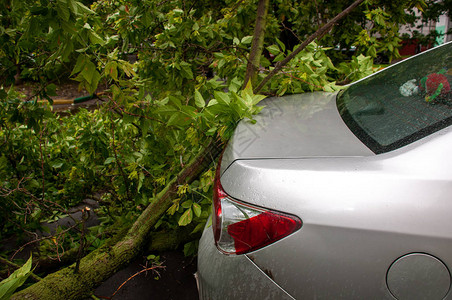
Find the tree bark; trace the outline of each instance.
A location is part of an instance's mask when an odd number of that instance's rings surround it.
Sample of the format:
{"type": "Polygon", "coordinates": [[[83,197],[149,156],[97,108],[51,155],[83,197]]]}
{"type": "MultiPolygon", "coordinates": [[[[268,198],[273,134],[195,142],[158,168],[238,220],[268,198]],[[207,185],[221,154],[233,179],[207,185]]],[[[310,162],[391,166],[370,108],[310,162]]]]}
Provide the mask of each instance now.
{"type": "Polygon", "coordinates": [[[249,80],[251,80],[252,84],[255,84],[260,64],[260,60],[263,50],[264,40],[266,28],[266,22],[268,11],[269,4],[269,0],[259,0],[257,11],[256,21],[250,53],[249,55],[247,67],[243,88],[245,88],[249,80]]]}
{"type": "Polygon", "coordinates": [[[123,238],[118,242],[112,246],[97,249],[81,259],[79,266],[79,272],[74,272],[75,264],[47,276],[37,283],[13,295],[12,299],[78,299],[90,296],[93,290],[101,283],[112,275],[126,264],[136,257],[147,240],[149,233],[158,220],[164,215],[167,210],[172,204],[173,197],[177,195],[177,189],[180,184],[191,182],[210,166],[212,161],[218,156],[221,148],[221,143],[217,141],[211,141],[205,149],[196,157],[172,180],[168,184],[156,197],[137,219],[123,238]]]}
{"type": "Polygon", "coordinates": [[[317,38],[322,36],[328,32],[338,21],[347,15],[356,7],[365,0],[357,0],[347,8],[335,17],[309,37],[294,51],[290,54],[283,60],[277,63],[275,67],[261,82],[254,90],[255,94],[259,93],[269,80],[276,74],[291,60],[299,53],[308,45],[317,38]]]}
{"type": "Polygon", "coordinates": [[[162,252],[167,251],[174,250],[178,249],[181,245],[191,241],[201,238],[202,230],[192,234],[192,232],[196,227],[188,225],[184,227],[179,227],[173,230],[165,230],[156,232],[152,232],[150,238],[150,243],[146,247],[147,252],[162,252]]]}
{"type": "MultiPolygon", "coordinates": [[[[192,232],[196,227],[191,224],[184,227],[178,227],[171,230],[167,229],[158,231],[151,232],[148,240],[149,242],[144,244],[143,251],[148,252],[164,252],[178,249],[182,244],[201,238],[202,230],[192,234],[192,232]]],[[[32,267],[33,271],[30,276],[35,282],[42,280],[42,278],[34,274],[44,272],[49,273],[63,267],[67,266],[75,261],[77,256],[78,250],[77,248],[73,248],[60,256],[59,261],[58,259],[46,257],[34,259],[32,267]]],[[[22,267],[4,258],[0,257],[0,263],[6,266],[8,270],[4,270],[0,271],[0,279],[4,279],[8,277],[10,273],[22,267]]],[[[113,239],[109,239],[105,242],[109,244],[114,244],[113,239]]],[[[123,231],[124,235],[127,231],[123,231]]]]}

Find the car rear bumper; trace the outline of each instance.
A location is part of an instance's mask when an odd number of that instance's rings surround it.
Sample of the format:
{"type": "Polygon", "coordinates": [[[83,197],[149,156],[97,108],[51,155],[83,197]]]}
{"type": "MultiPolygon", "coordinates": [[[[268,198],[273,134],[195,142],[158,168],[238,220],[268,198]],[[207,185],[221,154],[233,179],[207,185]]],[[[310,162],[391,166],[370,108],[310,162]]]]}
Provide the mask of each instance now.
{"type": "Polygon", "coordinates": [[[196,274],[200,299],[247,299],[251,298],[256,299],[294,299],[282,289],[268,276],[260,269],[245,255],[236,255],[228,256],[219,252],[214,244],[212,228],[205,229],[199,244],[198,259],[198,272],[196,274]]]}

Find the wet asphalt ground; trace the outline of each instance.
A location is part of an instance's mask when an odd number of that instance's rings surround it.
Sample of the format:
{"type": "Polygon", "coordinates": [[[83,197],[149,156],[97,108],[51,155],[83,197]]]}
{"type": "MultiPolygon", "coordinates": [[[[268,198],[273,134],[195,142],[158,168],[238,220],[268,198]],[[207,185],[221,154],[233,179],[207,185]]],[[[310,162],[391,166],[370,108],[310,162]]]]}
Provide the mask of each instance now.
{"type": "Polygon", "coordinates": [[[141,258],[134,261],[122,270],[116,273],[95,290],[94,295],[101,299],[145,300],[149,299],[166,300],[193,300],[198,299],[198,295],[196,281],[194,275],[196,271],[196,258],[190,257],[185,257],[181,251],[173,251],[160,254],[160,261],[163,267],[155,269],[159,275],[152,270],[142,271],[150,266],[145,264],[146,258],[141,258]]]}

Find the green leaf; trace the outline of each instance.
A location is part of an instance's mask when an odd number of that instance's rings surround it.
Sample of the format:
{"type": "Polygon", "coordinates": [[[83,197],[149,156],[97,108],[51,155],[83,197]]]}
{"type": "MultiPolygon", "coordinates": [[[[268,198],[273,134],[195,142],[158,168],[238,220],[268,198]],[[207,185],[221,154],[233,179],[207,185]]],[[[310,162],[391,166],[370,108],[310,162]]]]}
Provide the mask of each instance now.
{"type": "Polygon", "coordinates": [[[77,59],[76,64],[71,74],[69,75],[72,76],[80,72],[81,71],[88,60],[85,54],[80,54],[77,59]]]}
{"type": "Polygon", "coordinates": [[[180,124],[184,117],[181,113],[175,112],[177,113],[172,114],[168,121],[167,120],[167,125],[170,126],[176,125],[180,124]]]}
{"type": "Polygon", "coordinates": [[[207,136],[213,136],[216,132],[217,131],[217,127],[212,127],[214,128],[210,128],[206,133],[207,136]]]}
{"type": "Polygon", "coordinates": [[[79,11],[81,15],[88,14],[95,14],[95,12],[90,9],[80,2],[77,1],[76,3],[81,11],[81,12],[79,11]]]}
{"type": "Polygon", "coordinates": [[[117,160],[113,157],[109,157],[104,161],[104,165],[107,165],[111,163],[116,161],[117,160]]]}
{"type": "Polygon", "coordinates": [[[89,34],[89,38],[92,44],[96,44],[103,45],[105,44],[105,42],[96,32],[92,31],[90,31],[89,34]]]}
{"type": "Polygon", "coordinates": [[[182,106],[181,110],[183,110],[181,111],[190,117],[190,118],[195,119],[197,116],[196,112],[196,108],[195,108],[191,106],[187,105],[188,106],[182,106]]]}
{"type": "Polygon", "coordinates": [[[145,178],[145,176],[143,172],[141,172],[139,173],[139,177],[137,191],[140,192],[142,186],[145,178]]]}
{"type": "Polygon", "coordinates": [[[117,64],[115,61],[111,61],[107,63],[105,67],[105,74],[107,74],[113,79],[116,81],[118,80],[118,71],[117,64]]]}
{"type": "Polygon", "coordinates": [[[169,97],[169,101],[173,104],[178,108],[180,109],[182,107],[182,103],[181,101],[178,97],[171,95],[169,97]]]}
{"type": "Polygon", "coordinates": [[[31,179],[28,183],[28,188],[36,188],[40,187],[40,183],[35,179],[31,179]]]}
{"type": "Polygon", "coordinates": [[[53,168],[57,169],[61,168],[64,164],[64,162],[60,161],[53,161],[55,162],[51,162],[50,164],[53,168]]]}
{"type": "Polygon", "coordinates": [[[272,46],[268,46],[267,49],[271,54],[276,55],[280,54],[281,51],[280,50],[278,46],[276,45],[270,45],[272,46]]]}
{"type": "Polygon", "coordinates": [[[200,108],[206,107],[205,106],[205,101],[202,96],[200,92],[197,90],[195,90],[194,99],[195,97],[195,105],[200,108]]]}
{"type": "Polygon", "coordinates": [[[69,41],[65,43],[62,48],[61,55],[63,61],[69,61],[69,56],[73,53],[74,49],[72,41],[69,41]]]}
{"type": "Polygon", "coordinates": [[[184,246],[184,255],[187,256],[191,256],[196,255],[198,247],[198,241],[193,241],[186,243],[184,246]]]}
{"type": "Polygon", "coordinates": [[[177,211],[179,207],[179,203],[174,203],[167,211],[168,214],[173,215],[174,215],[176,211],[177,211]]]}
{"type": "Polygon", "coordinates": [[[205,226],[205,224],[204,223],[200,223],[193,229],[194,230],[190,233],[193,234],[202,230],[205,226]]]}
{"type": "Polygon", "coordinates": [[[54,84],[50,84],[46,86],[46,93],[50,96],[56,96],[56,90],[57,86],[54,84]]]}
{"type": "Polygon", "coordinates": [[[27,262],[20,268],[13,273],[7,278],[0,282],[0,299],[5,300],[10,298],[16,289],[23,285],[30,274],[31,269],[32,265],[32,257],[31,255],[27,262]]]}
{"type": "Polygon", "coordinates": [[[277,38],[276,37],[276,41],[282,50],[284,52],[286,48],[284,43],[277,38]]]}
{"type": "Polygon", "coordinates": [[[213,99],[209,101],[207,105],[207,107],[210,107],[218,105],[220,103],[215,99],[213,99]]]}
{"type": "Polygon", "coordinates": [[[242,38],[241,43],[244,44],[250,44],[252,42],[253,36],[244,36],[246,37],[242,38]]]}
{"type": "Polygon", "coordinates": [[[64,0],[57,0],[57,4],[56,9],[59,17],[65,21],[68,21],[70,17],[70,11],[69,11],[67,2],[64,0]]]}
{"type": "Polygon", "coordinates": [[[193,203],[192,207],[195,215],[198,217],[200,217],[202,210],[200,205],[196,203],[193,203]]]}
{"type": "Polygon", "coordinates": [[[135,70],[134,72],[133,66],[132,64],[126,61],[120,60],[119,59],[118,64],[119,68],[128,76],[130,77],[135,75],[135,70]]]}
{"type": "Polygon", "coordinates": [[[215,99],[220,103],[227,104],[231,103],[230,102],[229,96],[225,93],[223,92],[215,91],[214,94],[215,99]]]}
{"type": "Polygon", "coordinates": [[[389,51],[392,52],[393,52],[394,49],[392,44],[388,44],[387,46],[389,51]]]}
{"type": "Polygon", "coordinates": [[[78,15],[78,9],[77,2],[74,0],[67,0],[68,7],[69,7],[73,14],[78,15]]]}
{"type": "Polygon", "coordinates": [[[184,212],[184,213],[180,218],[178,222],[179,226],[185,226],[191,223],[193,218],[193,212],[191,208],[190,208],[184,212]]]}
{"type": "Polygon", "coordinates": [[[101,78],[101,76],[100,74],[96,69],[93,74],[92,81],[87,85],[85,85],[85,87],[90,94],[93,94],[96,90],[99,82],[101,78]]]}
{"type": "Polygon", "coordinates": [[[87,61],[83,67],[81,74],[86,81],[90,84],[94,81],[93,80],[96,70],[96,66],[91,61],[87,61]]]}
{"type": "Polygon", "coordinates": [[[194,203],[190,200],[187,200],[185,201],[180,205],[184,208],[190,208],[193,204],[194,203]]]}
{"type": "Polygon", "coordinates": [[[181,62],[180,65],[181,70],[181,74],[182,74],[184,78],[188,79],[192,79],[194,78],[193,73],[191,69],[191,65],[185,62],[181,62]]]}

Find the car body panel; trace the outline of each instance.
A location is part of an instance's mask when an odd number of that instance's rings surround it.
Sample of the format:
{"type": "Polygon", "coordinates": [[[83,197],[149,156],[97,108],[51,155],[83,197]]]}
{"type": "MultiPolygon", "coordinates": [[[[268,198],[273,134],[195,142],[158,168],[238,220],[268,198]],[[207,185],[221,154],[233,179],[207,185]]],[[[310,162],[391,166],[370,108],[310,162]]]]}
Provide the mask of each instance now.
{"type": "Polygon", "coordinates": [[[297,232],[274,244],[249,254],[259,268],[271,271],[274,280],[285,290],[297,299],[314,298],[392,298],[385,281],[386,272],[395,259],[405,254],[415,252],[428,253],[440,259],[448,266],[452,266],[452,219],[450,215],[452,208],[452,160],[448,159],[452,152],[452,129],[446,128],[399,150],[376,156],[286,159],[236,160],[221,177],[223,188],[232,197],[245,202],[275,210],[293,213],[302,219],[303,227],[297,232]]]}
{"type": "Polygon", "coordinates": [[[448,195],[452,195],[452,160],[448,159],[452,152],[452,130],[448,128],[426,137],[431,141],[427,144],[422,140],[393,152],[369,157],[358,157],[287,159],[236,160],[221,177],[221,182],[226,193],[233,198],[252,204],[284,212],[290,212],[300,217],[304,224],[311,223],[356,228],[366,228],[387,231],[395,231],[395,224],[400,232],[417,234],[421,233],[452,237],[450,212],[452,211],[452,201],[448,195]],[[414,223],[425,218],[435,218],[428,225],[420,227],[400,219],[399,214],[403,211],[402,217],[408,221],[415,215],[414,223]],[[431,212],[433,216],[417,216],[427,210],[431,212]],[[385,222],[381,222],[381,215],[385,215],[385,222]],[[445,223],[438,222],[444,219],[445,223]]]}
{"type": "MultiPolygon", "coordinates": [[[[297,233],[268,247],[247,255],[254,260],[257,266],[272,273],[273,279],[286,291],[297,299],[394,299],[387,287],[386,282],[387,271],[395,259],[402,255],[415,252],[428,253],[442,258],[446,263],[450,263],[450,253],[445,253],[444,249],[451,249],[451,243],[449,239],[414,236],[404,234],[342,228],[308,224],[297,233]]],[[[416,297],[411,297],[403,299],[416,299],[416,297]]],[[[452,299],[450,295],[444,299],[452,299]]]]}
{"type": "Polygon", "coordinates": [[[214,243],[212,228],[206,227],[200,242],[200,248],[198,254],[198,279],[200,299],[224,299],[239,300],[243,299],[243,295],[252,295],[251,298],[264,300],[269,299],[293,300],[293,298],[283,290],[245,255],[239,256],[226,256],[219,252],[214,243]]]}
{"type": "Polygon", "coordinates": [[[260,114],[255,117],[256,125],[249,122],[240,122],[233,136],[224,153],[221,173],[236,159],[285,158],[348,156],[371,156],[375,154],[366,147],[347,127],[341,118],[337,110],[335,101],[336,93],[317,92],[305,94],[292,95],[279,98],[268,98],[261,103],[264,107],[260,114]]]}

